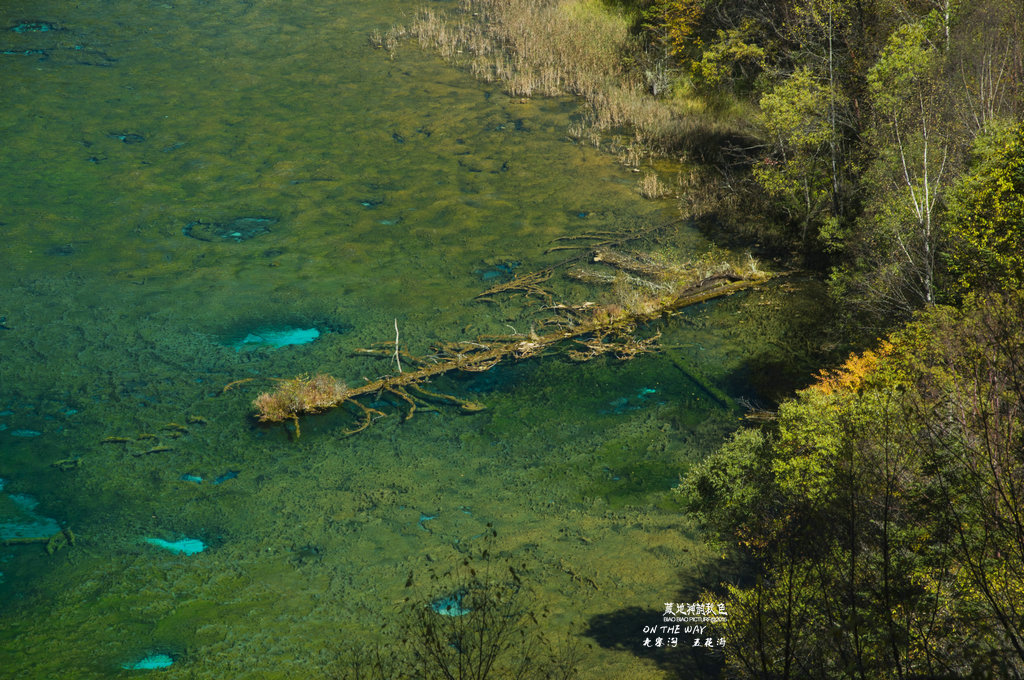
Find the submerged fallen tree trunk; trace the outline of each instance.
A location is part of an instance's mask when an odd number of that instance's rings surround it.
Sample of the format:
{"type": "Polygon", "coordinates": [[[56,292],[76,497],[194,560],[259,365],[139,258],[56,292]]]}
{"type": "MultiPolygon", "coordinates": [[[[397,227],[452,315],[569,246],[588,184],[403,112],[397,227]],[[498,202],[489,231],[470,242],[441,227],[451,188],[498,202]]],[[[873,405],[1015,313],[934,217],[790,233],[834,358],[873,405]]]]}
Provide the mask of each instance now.
{"type": "Polygon", "coordinates": [[[571,359],[583,361],[609,353],[625,360],[652,350],[660,334],[642,340],[633,335],[638,326],[657,320],[676,310],[739,291],[765,281],[770,275],[756,270],[743,274],[732,271],[710,275],[670,295],[648,300],[637,308],[627,310],[616,306],[552,307],[562,315],[545,323],[539,332],[533,331],[528,335],[506,336],[445,344],[428,357],[413,357],[399,352],[396,339],[394,347],[359,350],[360,353],[393,358],[400,369],[397,374],[386,376],[352,388],[326,374],[281,380],[276,390],[260,394],[253,403],[260,422],[292,422],[299,434],[299,416],[348,405],[358,411],[360,421],[344,434],[353,434],[366,428],[385,413],[360,403],[359,398],[387,393],[409,405],[407,420],[424,401],[440,401],[456,405],[466,412],[482,411],[485,407],[479,403],[425,390],[422,384],[437,376],[454,371],[483,372],[503,361],[530,358],[563,343],[574,341],[577,345],[567,351],[571,359]],[[403,358],[413,370],[400,370],[403,358]]]}

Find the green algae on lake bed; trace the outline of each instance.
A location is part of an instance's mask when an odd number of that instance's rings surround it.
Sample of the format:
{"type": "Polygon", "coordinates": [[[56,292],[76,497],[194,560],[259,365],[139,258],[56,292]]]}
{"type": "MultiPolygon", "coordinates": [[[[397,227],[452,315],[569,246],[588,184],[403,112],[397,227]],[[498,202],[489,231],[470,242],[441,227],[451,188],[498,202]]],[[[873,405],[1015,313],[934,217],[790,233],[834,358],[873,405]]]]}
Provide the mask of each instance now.
{"type": "MultiPolygon", "coordinates": [[[[487,373],[446,377],[435,388],[483,400],[489,410],[472,416],[422,411],[405,424],[391,416],[355,438],[340,438],[352,416],[338,411],[304,423],[300,440],[250,422],[251,389],[221,390],[234,379],[271,378],[325,370],[353,383],[389,370],[351,350],[393,340],[396,319],[405,346],[422,355],[433,341],[505,332],[521,322],[515,302],[486,305],[471,300],[494,279],[553,263],[543,252],[561,235],[669,222],[673,206],[640,199],[632,175],[592,149],[568,143],[564,133],[578,104],[568,98],[518,101],[406,45],[391,60],[366,45],[366,34],[417,8],[415,2],[133,3],[117,0],[96,6],[17,2],[0,10],[9,27],[31,15],[62,30],[5,34],[3,48],[49,49],[69,40],[110,60],[4,53],[2,223],[0,410],[1,473],[9,493],[30,495],[55,526],[73,522],[78,545],[50,556],[38,545],[0,547],[0,662],[17,677],[106,678],[162,649],[175,660],[160,677],[243,678],[331,677],[330,645],[340,636],[368,642],[409,592],[431,602],[424,575],[475,550],[489,523],[498,530],[495,549],[527,561],[537,605],[550,608],[549,632],[582,636],[589,622],[641,608],[656,616],[664,601],[693,593],[718,558],[700,546],[670,491],[690,464],[714,448],[739,421],[662,355],[576,365],[551,356],[487,373]],[[229,342],[265,326],[320,331],[314,342],[235,349],[229,342]],[[217,548],[182,556],[139,542],[172,529],[217,548]],[[182,475],[214,479],[237,472],[223,484],[182,482],[182,475]],[[81,464],[64,472],[50,463],[75,457],[81,464]]],[[[666,341],[711,384],[733,397],[776,389],[792,356],[803,321],[782,308],[803,294],[782,295],[773,287],[689,311],[662,328],[666,341]]],[[[663,671],[627,637],[587,652],[580,677],[655,677],[663,671]]],[[[708,247],[702,236],[682,226],[671,236],[675,249],[692,255],[708,247]]],[[[559,294],[579,302],[600,293],[562,282],[559,294]]]]}

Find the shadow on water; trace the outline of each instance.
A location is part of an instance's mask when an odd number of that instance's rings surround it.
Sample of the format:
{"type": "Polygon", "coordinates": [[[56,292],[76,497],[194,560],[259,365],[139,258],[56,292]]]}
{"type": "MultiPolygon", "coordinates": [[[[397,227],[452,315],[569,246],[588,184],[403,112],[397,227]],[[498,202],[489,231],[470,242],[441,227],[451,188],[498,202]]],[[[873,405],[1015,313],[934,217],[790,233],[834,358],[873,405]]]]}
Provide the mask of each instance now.
{"type": "Polygon", "coordinates": [[[720,677],[722,664],[720,653],[692,646],[693,635],[679,634],[678,646],[672,646],[673,635],[662,633],[644,633],[645,628],[663,626],[660,616],[651,609],[632,607],[594,616],[589,619],[583,633],[595,641],[602,648],[630,654],[654,666],[665,673],[665,677],[681,680],[708,680],[720,677]],[[650,640],[650,646],[645,646],[645,640],[650,640]],[[659,637],[663,645],[658,647],[659,637]],[[627,635],[623,636],[623,631],[628,631],[627,635]]]}
{"type": "MultiPolygon", "coordinates": [[[[529,381],[535,376],[539,363],[534,361],[501,363],[483,372],[454,372],[448,376],[447,382],[451,389],[470,395],[479,395],[484,396],[497,392],[508,394],[514,393],[519,386],[529,381]]],[[[438,386],[444,386],[443,381],[438,381],[438,386]]]]}
{"type": "Polygon", "coordinates": [[[756,572],[752,565],[707,560],[690,564],[678,574],[677,589],[673,595],[667,595],[663,603],[651,603],[650,608],[626,607],[589,617],[583,633],[601,647],[631,654],[652,664],[672,678],[706,680],[720,677],[724,662],[723,653],[728,642],[721,625],[699,620],[700,616],[687,617],[682,613],[710,600],[716,606],[723,591],[723,582],[742,582],[746,575],[756,572]],[[692,618],[692,621],[672,621],[673,618],[692,618]],[[675,616],[665,614],[670,607],[675,616]]]}

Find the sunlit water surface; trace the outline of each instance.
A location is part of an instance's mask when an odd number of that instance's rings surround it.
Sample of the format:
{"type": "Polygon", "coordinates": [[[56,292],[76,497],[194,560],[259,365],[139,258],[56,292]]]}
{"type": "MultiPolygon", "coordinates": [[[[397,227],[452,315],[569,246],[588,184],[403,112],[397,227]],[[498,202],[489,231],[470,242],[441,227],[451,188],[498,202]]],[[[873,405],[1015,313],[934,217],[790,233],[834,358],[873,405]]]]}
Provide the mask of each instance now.
{"type": "MultiPolygon", "coordinates": [[[[401,403],[376,403],[390,415],[356,436],[344,437],[353,414],[341,412],[303,420],[301,438],[253,422],[250,401],[273,378],[324,370],[354,385],[397,369],[387,361],[352,355],[353,350],[396,338],[413,354],[426,354],[431,343],[530,330],[521,299],[489,305],[472,299],[491,284],[558,261],[562,253],[544,254],[556,238],[590,231],[636,229],[676,219],[672,202],[644,201],[636,189],[637,175],[564,135],[579,107],[572,99],[515,100],[406,43],[392,56],[368,46],[369,32],[409,20],[414,0],[6,2],[0,12],[2,163],[0,213],[0,533],[0,676],[98,678],[158,671],[165,678],[321,678],[340,674],[338,658],[402,615],[403,599],[436,597],[430,578],[482,549],[526,567],[530,606],[550,610],[543,632],[583,642],[582,678],[657,677],[680,662],[681,652],[641,649],[642,626],[659,622],[664,601],[693,602],[718,556],[705,553],[672,492],[689,465],[719,444],[740,421],[726,401],[768,390],[790,335],[814,310],[783,308],[791,298],[771,290],[729,298],[679,316],[662,329],[670,351],[633,360],[574,364],[558,356],[435,381],[433,388],[485,403],[487,411],[468,417],[444,405],[403,422],[401,403]],[[275,348],[242,341],[273,329],[318,330],[313,342],[275,348]],[[11,544],[10,539],[44,537],[69,526],[75,545],[11,544]],[[144,541],[201,540],[205,550],[189,556],[144,541]],[[162,671],[123,670],[154,654],[173,663],[162,671]],[[226,383],[257,378],[223,394],[226,383]]],[[[679,253],[698,253],[709,244],[682,227],[668,236],[679,253]]],[[[578,302],[601,294],[556,279],[560,294],[578,302]]]]}

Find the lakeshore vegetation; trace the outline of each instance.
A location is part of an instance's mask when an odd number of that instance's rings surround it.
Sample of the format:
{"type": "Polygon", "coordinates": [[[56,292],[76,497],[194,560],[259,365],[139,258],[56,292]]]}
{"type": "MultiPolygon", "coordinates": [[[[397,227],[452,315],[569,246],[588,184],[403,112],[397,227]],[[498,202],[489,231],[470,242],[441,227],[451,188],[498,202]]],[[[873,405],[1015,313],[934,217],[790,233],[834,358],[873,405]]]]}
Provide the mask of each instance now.
{"type": "Polygon", "coordinates": [[[731,584],[708,584],[729,611],[723,674],[733,678],[1021,678],[1024,670],[1024,2],[1009,0],[464,0],[452,16],[425,9],[411,26],[375,39],[387,48],[403,31],[517,96],[569,93],[581,96],[589,108],[568,133],[577,141],[607,148],[633,167],[649,166],[638,190],[651,197],[675,194],[683,211],[716,233],[730,235],[822,273],[841,312],[834,331],[851,356],[776,408],[776,417],[738,431],[722,448],[694,469],[678,491],[715,541],[749,576],[731,584]],[[678,160],[677,176],[658,178],[648,160],[658,155],[678,160]]]}

